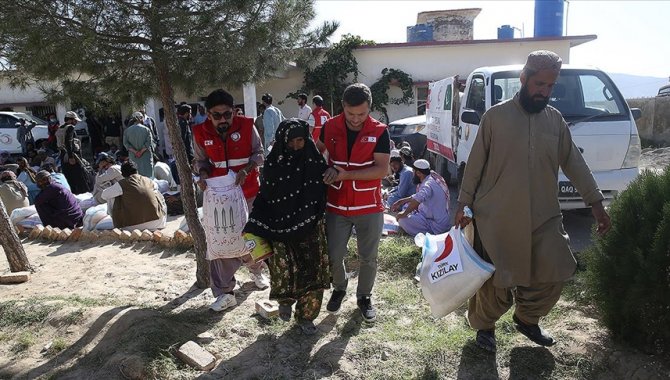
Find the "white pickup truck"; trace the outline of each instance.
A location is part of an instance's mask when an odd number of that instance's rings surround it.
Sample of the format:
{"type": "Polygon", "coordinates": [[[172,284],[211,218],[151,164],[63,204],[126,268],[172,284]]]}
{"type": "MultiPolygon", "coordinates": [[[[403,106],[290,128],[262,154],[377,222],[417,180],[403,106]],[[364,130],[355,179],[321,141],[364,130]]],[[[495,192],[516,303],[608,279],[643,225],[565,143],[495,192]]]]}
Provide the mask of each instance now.
{"type": "MultiPolygon", "coordinates": [[[[573,139],[592,171],[598,185],[608,202],[619,192],[625,189],[637,176],[641,147],[635,120],[641,116],[641,110],[630,108],[613,82],[605,73],[597,69],[564,65],[552,92],[550,104],[561,112],[570,128],[573,139]]],[[[484,112],[494,105],[511,98],[521,87],[519,77],[522,65],[477,68],[468,76],[465,91],[460,99],[452,93],[449,87],[456,88],[452,77],[431,84],[430,100],[426,123],[427,145],[433,163],[437,170],[462,178],[473,143],[478,131],[480,119],[484,112]],[[457,120],[446,108],[459,111],[457,120]],[[445,102],[450,96],[452,100],[451,106],[445,102]]],[[[559,199],[562,209],[585,208],[580,196],[564,174],[559,173],[559,199]]]]}

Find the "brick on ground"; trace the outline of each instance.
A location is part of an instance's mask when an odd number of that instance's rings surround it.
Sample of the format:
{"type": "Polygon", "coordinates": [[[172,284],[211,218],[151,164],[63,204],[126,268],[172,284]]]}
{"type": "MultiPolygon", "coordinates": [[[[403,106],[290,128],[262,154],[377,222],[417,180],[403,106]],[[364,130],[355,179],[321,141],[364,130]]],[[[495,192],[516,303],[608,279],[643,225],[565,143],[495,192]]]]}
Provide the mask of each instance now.
{"type": "Polygon", "coordinates": [[[31,239],[35,239],[39,238],[42,233],[43,233],[45,228],[43,225],[39,224],[32,229],[29,235],[30,240],[31,239]]]}
{"type": "Polygon", "coordinates": [[[138,241],[140,240],[142,236],[142,232],[140,230],[136,229],[131,232],[131,240],[134,241],[138,241]]]}
{"type": "Polygon", "coordinates": [[[188,341],[181,346],[176,353],[176,356],[187,364],[201,371],[208,371],[215,367],[216,359],[213,355],[193,341],[188,341]]]}
{"type": "Polygon", "coordinates": [[[11,284],[22,283],[28,281],[30,276],[30,272],[26,271],[22,271],[20,272],[16,272],[8,273],[0,275],[0,283],[5,284],[11,284]]]}
{"type": "Polygon", "coordinates": [[[68,240],[69,241],[75,241],[75,242],[79,240],[82,234],[83,230],[83,228],[81,227],[76,227],[72,232],[68,240]]]}
{"type": "Polygon", "coordinates": [[[151,241],[153,237],[152,233],[148,230],[145,229],[141,234],[141,239],[139,240],[146,241],[151,241]]]}

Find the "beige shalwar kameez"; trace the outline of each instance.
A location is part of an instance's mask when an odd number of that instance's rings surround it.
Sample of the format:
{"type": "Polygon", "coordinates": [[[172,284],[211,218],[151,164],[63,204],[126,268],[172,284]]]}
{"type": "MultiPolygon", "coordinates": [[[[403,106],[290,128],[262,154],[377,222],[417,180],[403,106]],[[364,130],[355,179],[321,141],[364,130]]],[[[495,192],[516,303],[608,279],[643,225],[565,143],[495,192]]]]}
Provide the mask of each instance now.
{"type": "Polygon", "coordinates": [[[517,96],[493,107],[484,115],[467,164],[459,196],[459,202],[472,207],[478,236],[484,249],[480,254],[489,258],[496,268],[494,275],[470,301],[469,320],[474,329],[492,329],[496,320],[512,306],[512,292],[517,300],[516,315],[525,323],[537,324],[539,318],[547,314],[559,298],[563,283],[575,273],[576,262],[568,245],[568,237],[563,228],[558,195],[558,172],[560,167],[575,186],[587,205],[600,201],[603,197],[584,159],[572,139],[569,129],[558,110],[550,106],[535,114],[529,114],[522,107],[517,96]]]}

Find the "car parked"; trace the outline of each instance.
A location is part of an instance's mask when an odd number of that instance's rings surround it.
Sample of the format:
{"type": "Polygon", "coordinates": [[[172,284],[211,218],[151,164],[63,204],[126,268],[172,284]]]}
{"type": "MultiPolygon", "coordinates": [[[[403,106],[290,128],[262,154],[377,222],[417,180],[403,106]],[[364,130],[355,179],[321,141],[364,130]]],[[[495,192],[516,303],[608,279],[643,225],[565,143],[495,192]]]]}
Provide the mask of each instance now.
{"type": "Polygon", "coordinates": [[[34,116],[20,112],[0,111],[0,151],[7,151],[11,154],[19,154],[23,152],[17,138],[17,133],[18,129],[16,125],[22,119],[32,122],[36,124],[31,131],[36,144],[34,145],[39,146],[42,140],[44,140],[48,138],[47,122],[34,116]]]}
{"type": "Polygon", "coordinates": [[[426,152],[426,146],[427,136],[421,132],[423,131],[426,125],[426,115],[418,115],[394,121],[388,124],[390,137],[398,148],[405,140],[410,144],[415,157],[419,158],[423,157],[426,152]]]}
{"type": "Polygon", "coordinates": [[[658,92],[657,97],[670,97],[670,85],[665,85],[660,88],[658,92]]]}

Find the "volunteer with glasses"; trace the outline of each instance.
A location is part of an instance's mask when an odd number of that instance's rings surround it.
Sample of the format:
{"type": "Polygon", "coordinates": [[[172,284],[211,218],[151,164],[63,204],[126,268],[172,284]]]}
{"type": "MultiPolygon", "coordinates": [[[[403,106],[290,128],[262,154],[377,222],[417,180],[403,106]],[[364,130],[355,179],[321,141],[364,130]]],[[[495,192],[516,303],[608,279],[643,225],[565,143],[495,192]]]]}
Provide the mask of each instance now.
{"type": "MultiPolygon", "coordinates": [[[[259,189],[259,166],[263,163],[264,159],[260,136],[254,127],[254,118],[235,115],[233,95],[221,89],[217,89],[208,95],[205,105],[208,111],[206,121],[193,127],[195,168],[201,177],[197,184],[203,192],[207,187],[206,179],[227,175],[231,170],[235,175],[235,184],[241,186],[250,211],[259,189]]],[[[210,260],[211,280],[212,291],[217,300],[210,308],[217,312],[236,305],[233,290],[236,283],[234,275],[241,264],[245,264],[249,269],[252,279],[258,288],[267,288],[270,282],[262,273],[262,262],[254,263],[248,255],[240,257],[229,257],[210,260]]],[[[226,256],[225,253],[217,252],[217,256],[226,256]]]]}

